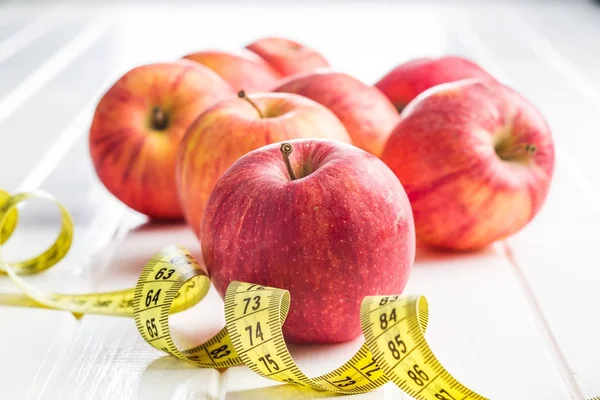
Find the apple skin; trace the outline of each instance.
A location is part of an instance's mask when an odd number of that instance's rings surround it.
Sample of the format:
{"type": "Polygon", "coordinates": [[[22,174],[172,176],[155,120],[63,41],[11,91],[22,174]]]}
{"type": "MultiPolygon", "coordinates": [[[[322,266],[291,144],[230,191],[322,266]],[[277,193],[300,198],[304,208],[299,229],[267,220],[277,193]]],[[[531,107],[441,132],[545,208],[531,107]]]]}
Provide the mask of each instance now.
{"type": "Polygon", "coordinates": [[[395,106],[399,112],[422,92],[436,85],[469,78],[482,78],[494,80],[493,76],[472,61],[458,56],[444,56],[437,58],[420,58],[398,65],[382,77],[375,85],[395,106]]]}
{"type": "Polygon", "coordinates": [[[309,72],[321,69],[329,69],[331,64],[319,53],[315,50],[295,41],[289,39],[277,37],[264,37],[253,42],[247,45],[246,48],[261,57],[284,77],[300,73],[309,72]]]}
{"type": "Polygon", "coordinates": [[[537,109],[517,92],[501,83],[476,79],[468,79],[436,86],[419,95],[403,112],[399,123],[391,134],[381,159],[392,169],[402,183],[410,199],[414,215],[418,243],[443,249],[463,251],[481,249],[520,230],[533,219],[544,203],[551,183],[554,167],[554,145],[549,127],[537,109]]]}
{"type": "Polygon", "coordinates": [[[188,127],[204,109],[218,101],[235,95],[232,88],[214,72],[196,63],[186,60],[169,63],[155,63],[142,65],[129,70],[114,83],[101,98],[95,111],[89,134],[89,149],[94,168],[100,180],[113,195],[131,208],[154,219],[171,220],[180,219],[184,216],[177,197],[175,174],[178,147],[188,127]],[[160,106],[168,125],[163,129],[154,129],[152,125],[153,109],[160,106]]]}
{"type": "Polygon", "coordinates": [[[298,95],[274,93],[260,93],[247,95],[267,118],[261,118],[251,104],[245,99],[235,98],[218,103],[204,112],[190,127],[181,144],[177,165],[177,183],[180,202],[184,210],[186,222],[198,236],[203,212],[210,193],[217,181],[238,158],[250,151],[271,143],[290,139],[307,137],[328,138],[351,144],[351,140],[343,125],[333,113],[323,106],[311,100],[298,95]]]}
{"type": "Polygon", "coordinates": [[[399,115],[391,102],[376,88],[365,84],[352,76],[343,73],[331,71],[318,71],[293,76],[282,81],[281,85],[273,90],[277,92],[285,92],[298,94],[312,99],[329,108],[342,122],[346,128],[354,145],[375,155],[380,156],[389,135],[399,119],[399,115]]]}
{"type": "Polygon", "coordinates": [[[262,147],[241,157],[217,183],[208,201],[201,229],[201,243],[204,260],[218,293],[223,296],[232,279],[289,290],[291,297],[291,307],[282,331],[287,341],[294,343],[319,344],[346,342],[361,335],[359,312],[362,300],[366,295],[400,294],[404,290],[414,262],[415,248],[414,224],[410,204],[402,186],[390,169],[377,157],[352,145],[324,139],[299,139],[288,141],[294,149],[289,159],[298,179],[290,180],[278,143],[262,147]]]}
{"type": "Polygon", "coordinates": [[[249,50],[242,49],[236,52],[218,51],[209,50],[197,52],[185,55],[183,58],[197,62],[211,69],[218,74],[233,87],[235,91],[244,90],[249,93],[265,91],[269,91],[276,86],[281,75],[276,71],[260,57],[249,50]]]}

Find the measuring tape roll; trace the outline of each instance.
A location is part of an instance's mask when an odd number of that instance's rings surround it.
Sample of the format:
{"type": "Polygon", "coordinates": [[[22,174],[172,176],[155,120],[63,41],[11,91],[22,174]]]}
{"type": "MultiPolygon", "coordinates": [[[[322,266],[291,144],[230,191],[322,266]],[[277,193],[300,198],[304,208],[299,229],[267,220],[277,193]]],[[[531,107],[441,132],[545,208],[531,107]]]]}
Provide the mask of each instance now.
{"type": "Polygon", "coordinates": [[[119,291],[78,295],[50,293],[40,290],[26,282],[20,275],[40,272],[54,265],[66,255],[71,245],[73,236],[73,223],[67,209],[46,192],[23,193],[12,196],[0,191],[0,231],[4,242],[14,230],[18,220],[16,208],[29,199],[42,199],[55,203],[60,210],[62,225],[58,237],[48,250],[29,260],[18,262],[6,262],[0,250],[0,267],[26,295],[42,306],[65,310],[78,314],[89,313],[133,317],[139,332],[148,344],[177,358],[203,368],[223,368],[244,364],[261,376],[281,382],[341,394],[356,394],[374,390],[391,380],[405,392],[417,400],[443,400],[486,399],[461,384],[446,371],[430,349],[424,336],[428,320],[428,305],[423,296],[366,296],[361,304],[360,318],[365,340],[363,345],[349,361],[332,372],[313,378],[306,376],[294,362],[287,348],[282,332],[282,327],[290,306],[289,291],[234,280],[229,286],[224,299],[226,326],[212,338],[199,346],[182,351],[174,344],[169,328],[169,315],[189,308],[202,300],[210,289],[210,278],[203,266],[183,247],[170,245],[154,255],[144,267],[134,288],[119,291]]]}

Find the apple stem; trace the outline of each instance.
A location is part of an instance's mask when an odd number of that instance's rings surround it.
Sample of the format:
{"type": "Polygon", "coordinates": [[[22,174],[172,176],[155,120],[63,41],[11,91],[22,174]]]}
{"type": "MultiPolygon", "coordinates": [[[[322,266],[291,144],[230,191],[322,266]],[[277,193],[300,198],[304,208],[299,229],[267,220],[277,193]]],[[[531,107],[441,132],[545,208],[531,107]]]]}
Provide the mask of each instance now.
{"type": "Polygon", "coordinates": [[[290,178],[292,181],[297,179],[291,165],[290,160],[290,155],[293,151],[293,146],[289,143],[283,143],[280,148],[283,158],[285,164],[290,178]]]}
{"type": "Polygon", "coordinates": [[[536,145],[532,144],[527,144],[525,147],[526,152],[531,155],[535,153],[537,150],[537,149],[536,145]]]}
{"type": "Polygon", "coordinates": [[[511,151],[503,152],[498,153],[503,160],[522,160],[524,157],[531,156],[537,152],[537,146],[534,144],[527,144],[523,146],[515,148],[511,151]]]}
{"type": "Polygon", "coordinates": [[[154,129],[159,130],[164,130],[167,126],[167,118],[164,112],[161,107],[157,106],[155,106],[152,111],[152,125],[154,129]]]}
{"type": "Polygon", "coordinates": [[[240,90],[238,93],[238,97],[244,99],[256,110],[260,117],[260,118],[264,118],[264,116],[259,107],[247,96],[245,91],[244,90],[240,90]]]}

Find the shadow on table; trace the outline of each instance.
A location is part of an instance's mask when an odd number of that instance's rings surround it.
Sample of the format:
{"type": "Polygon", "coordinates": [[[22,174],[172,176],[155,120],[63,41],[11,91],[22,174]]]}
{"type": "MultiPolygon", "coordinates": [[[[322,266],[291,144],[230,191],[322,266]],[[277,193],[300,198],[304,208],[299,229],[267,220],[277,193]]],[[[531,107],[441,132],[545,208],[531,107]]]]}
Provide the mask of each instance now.
{"type": "Polygon", "coordinates": [[[458,261],[471,258],[479,258],[489,256],[494,256],[497,252],[492,245],[481,250],[471,251],[458,251],[442,250],[421,245],[416,247],[415,263],[416,267],[420,264],[440,262],[440,261],[445,262],[458,261]]]}
{"type": "Polygon", "coordinates": [[[24,294],[14,293],[0,293],[0,305],[5,306],[27,307],[36,308],[49,308],[45,306],[38,303],[24,294]]]}
{"type": "Polygon", "coordinates": [[[153,361],[144,369],[139,382],[137,395],[137,399],[141,400],[145,400],[153,398],[160,399],[165,399],[178,398],[185,393],[206,393],[206,380],[196,374],[190,374],[190,370],[196,369],[201,374],[201,369],[189,363],[179,360],[172,356],[165,356],[153,361]]]}
{"type": "Polygon", "coordinates": [[[287,399],[302,400],[307,399],[330,398],[340,396],[344,396],[330,392],[320,391],[304,388],[289,384],[283,384],[281,385],[273,386],[262,388],[252,389],[234,392],[227,392],[227,400],[253,400],[276,399],[287,399]]]}
{"type": "MultiPolygon", "coordinates": [[[[170,356],[166,356],[155,360],[146,367],[139,382],[137,400],[144,400],[151,398],[173,398],[175,394],[194,393],[210,393],[210,382],[195,374],[190,376],[190,370],[198,370],[201,374],[203,369],[170,356]]],[[[333,393],[304,388],[288,384],[281,384],[274,386],[245,390],[227,393],[227,398],[234,400],[292,399],[297,400],[325,398],[331,398],[337,395],[333,393]]],[[[219,370],[220,374],[225,370],[219,370]]],[[[219,386],[215,385],[215,389],[219,386]]]]}
{"type": "Polygon", "coordinates": [[[187,224],[180,222],[162,222],[148,221],[138,226],[126,233],[124,237],[113,244],[113,250],[114,256],[112,259],[118,260],[118,264],[111,268],[111,272],[115,272],[119,275],[137,277],[146,263],[158,252],[166,246],[171,244],[182,245],[188,249],[200,263],[202,261],[198,241],[187,224]]]}

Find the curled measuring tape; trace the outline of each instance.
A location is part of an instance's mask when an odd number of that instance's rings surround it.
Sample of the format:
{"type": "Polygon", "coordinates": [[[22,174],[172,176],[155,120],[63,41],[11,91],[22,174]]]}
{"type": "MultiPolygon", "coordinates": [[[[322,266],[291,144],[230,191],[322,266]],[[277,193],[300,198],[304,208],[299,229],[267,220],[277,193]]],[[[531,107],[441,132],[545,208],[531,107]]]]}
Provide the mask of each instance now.
{"type": "Polygon", "coordinates": [[[61,230],[56,240],[45,252],[31,259],[17,262],[6,262],[0,250],[0,267],[28,297],[43,306],[65,310],[80,314],[90,313],[133,317],[139,332],[148,344],[177,358],[204,368],[221,368],[244,364],[259,375],[285,383],[342,394],[353,394],[371,391],[391,380],[406,393],[418,400],[447,400],[486,399],[461,384],[447,372],[431,351],[424,336],[428,320],[427,302],[423,296],[369,296],[363,300],[360,313],[361,325],[365,340],[363,345],[349,361],[332,372],[313,378],[306,376],[294,362],[286,346],[282,332],[282,326],[290,306],[289,291],[250,283],[233,281],[229,286],[224,299],[226,326],[210,340],[194,348],[181,350],[176,347],[170,333],[168,319],[169,315],[189,308],[202,300],[210,288],[210,276],[186,249],[172,245],[157,253],[144,267],[134,288],[120,291],[77,295],[50,293],[40,290],[26,282],[21,275],[40,272],[56,264],[67,254],[73,240],[73,224],[67,209],[46,192],[23,193],[11,196],[0,190],[0,230],[2,243],[8,239],[18,223],[17,206],[31,199],[44,199],[57,205],[61,214],[61,230]]]}

